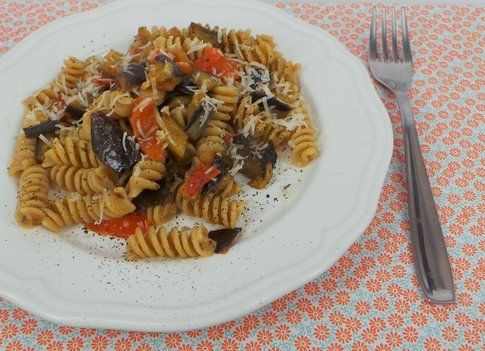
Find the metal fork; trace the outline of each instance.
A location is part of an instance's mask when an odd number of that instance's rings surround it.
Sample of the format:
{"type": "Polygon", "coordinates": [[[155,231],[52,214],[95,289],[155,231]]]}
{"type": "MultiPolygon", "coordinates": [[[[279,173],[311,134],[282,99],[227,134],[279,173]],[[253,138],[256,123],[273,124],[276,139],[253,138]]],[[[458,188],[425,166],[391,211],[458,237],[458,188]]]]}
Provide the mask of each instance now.
{"type": "Polygon", "coordinates": [[[384,9],[381,29],[382,35],[382,50],[378,55],[377,34],[377,8],[373,7],[369,46],[369,67],[374,77],[394,94],[398,102],[403,124],[406,162],[406,171],[408,183],[408,203],[411,238],[414,254],[414,259],[418,277],[425,296],[431,302],[444,304],[455,302],[453,279],[442,232],[420,147],[413,114],[409,98],[407,92],[411,84],[413,73],[412,59],[405,8],[402,9],[401,27],[402,35],[402,50],[398,49],[398,41],[395,11],[392,8],[392,57],[388,49],[386,14],[384,9]]]}

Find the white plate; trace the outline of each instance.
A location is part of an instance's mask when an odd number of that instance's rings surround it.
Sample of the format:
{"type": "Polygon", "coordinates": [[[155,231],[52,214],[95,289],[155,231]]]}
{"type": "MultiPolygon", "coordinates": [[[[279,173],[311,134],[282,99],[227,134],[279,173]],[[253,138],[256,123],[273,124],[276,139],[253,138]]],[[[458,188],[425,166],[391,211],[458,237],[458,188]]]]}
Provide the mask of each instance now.
{"type": "Polygon", "coordinates": [[[134,0],[115,2],[85,14],[64,18],[37,31],[0,59],[0,92],[3,118],[0,139],[2,171],[0,175],[1,206],[0,255],[0,294],[33,313],[52,321],[75,326],[111,328],[147,331],[173,331],[204,327],[237,318],[258,308],[310,281],[330,267],[362,233],[373,217],[392,152],[392,132],[388,116],[372,85],[365,67],[328,34],[263,3],[216,0],[200,2],[192,0],[139,2],[134,0]],[[83,233],[79,228],[57,236],[41,229],[23,231],[12,218],[16,202],[16,181],[6,175],[22,113],[21,100],[54,77],[68,55],[83,57],[112,48],[125,49],[139,25],[185,26],[192,21],[215,24],[233,28],[252,28],[253,32],[272,34],[285,57],[303,64],[301,80],[305,97],[316,119],[323,155],[302,173],[291,171],[284,162],[272,188],[247,199],[251,208],[243,236],[228,254],[195,260],[155,261],[134,263],[122,261],[123,242],[83,233]],[[288,184],[292,185],[282,195],[282,188],[288,184]]]}

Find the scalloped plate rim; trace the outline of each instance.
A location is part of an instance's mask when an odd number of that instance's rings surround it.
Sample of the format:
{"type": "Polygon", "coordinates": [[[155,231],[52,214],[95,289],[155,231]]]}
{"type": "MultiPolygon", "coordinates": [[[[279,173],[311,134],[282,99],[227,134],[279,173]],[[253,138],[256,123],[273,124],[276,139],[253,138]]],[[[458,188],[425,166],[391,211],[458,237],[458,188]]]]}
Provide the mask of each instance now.
{"type": "MultiPolygon", "coordinates": [[[[313,263],[307,271],[292,275],[283,286],[276,287],[271,291],[257,297],[253,294],[245,296],[238,300],[244,302],[242,308],[222,308],[198,320],[165,322],[161,323],[144,321],[136,321],[118,317],[104,318],[80,315],[68,310],[61,311],[53,305],[47,303],[34,294],[28,293],[12,284],[3,281],[0,287],[0,295],[29,311],[50,321],[80,327],[91,327],[120,329],[144,331],[179,331],[205,327],[237,318],[251,312],[292,291],[326,271],[336,260],[342,256],[351,244],[357,240],[373,218],[392,154],[393,141],[392,128],[388,115],[374,88],[365,68],[360,61],[349,52],[334,38],[323,30],[295,18],[271,5],[251,0],[242,2],[232,0],[228,1],[210,0],[211,5],[232,6],[245,6],[257,11],[269,11],[282,22],[291,22],[300,26],[310,32],[316,37],[324,36],[334,44],[340,55],[347,55],[355,65],[355,69],[366,76],[364,84],[370,89],[366,94],[369,99],[374,99],[369,103],[376,104],[380,112],[379,121],[382,125],[383,131],[381,136],[384,147],[377,167],[373,170],[375,177],[373,186],[370,186],[366,209],[358,218],[353,220],[352,228],[348,230],[354,233],[353,238],[337,249],[339,253],[331,260],[326,261],[325,265],[313,263]]],[[[24,54],[36,41],[46,37],[50,33],[69,23],[75,24],[81,21],[86,16],[103,13],[107,15],[112,11],[140,3],[134,0],[122,0],[117,2],[106,4],[90,11],[61,18],[40,28],[29,35],[0,58],[0,66],[8,67],[19,56],[24,54]]],[[[152,3],[159,3],[179,2],[193,3],[195,0],[157,0],[152,3]]],[[[12,276],[8,271],[4,270],[0,272],[6,276],[12,276]]],[[[311,256],[305,262],[311,262],[311,256]]],[[[90,302],[79,303],[83,305],[90,302]]],[[[0,68],[0,74],[4,70],[0,68]]]]}

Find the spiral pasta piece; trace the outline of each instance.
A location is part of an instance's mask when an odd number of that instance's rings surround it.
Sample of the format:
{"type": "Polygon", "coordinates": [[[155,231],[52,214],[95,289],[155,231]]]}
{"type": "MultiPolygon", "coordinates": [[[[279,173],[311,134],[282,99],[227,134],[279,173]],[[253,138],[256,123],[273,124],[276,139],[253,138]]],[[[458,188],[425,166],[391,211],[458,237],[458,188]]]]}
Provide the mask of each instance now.
{"type": "Polygon", "coordinates": [[[110,190],[100,195],[87,195],[83,197],[78,195],[74,197],[70,197],[63,201],[57,200],[51,203],[49,207],[45,208],[45,217],[42,221],[42,225],[46,228],[54,232],[59,232],[62,227],[76,223],[83,223],[87,224],[102,220],[108,220],[122,217],[133,212],[137,207],[130,201],[123,187],[119,187],[110,190]]]}
{"type": "Polygon", "coordinates": [[[29,228],[41,223],[45,216],[43,210],[48,204],[49,179],[47,171],[39,165],[34,165],[24,170],[19,178],[18,201],[16,212],[16,221],[23,227],[29,228]]]}
{"type": "Polygon", "coordinates": [[[147,211],[147,217],[151,224],[158,226],[163,224],[175,217],[178,209],[175,203],[169,202],[167,203],[150,207],[147,211]]]}
{"type": "Polygon", "coordinates": [[[176,257],[189,258],[209,256],[215,252],[216,243],[208,237],[208,230],[203,226],[195,226],[192,228],[184,227],[180,229],[177,227],[173,227],[168,234],[163,227],[156,228],[151,226],[144,235],[139,227],[133,236],[128,237],[127,244],[126,258],[129,260],[135,260],[144,258],[159,257],[167,257],[171,258],[176,257]]]}
{"type": "Polygon", "coordinates": [[[56,79],[56,85],[62,90],[66,92],[66,88],[71,89],[76,88],[78,83],[82,80],[85,73],[85,67],[84,63],[80,60],[70,55],[64,62],[64,67],[56,79]]]}
{"type": "Polygon", "coordinates": [[[181,196],[180,191],[177,191],[176,198],[176,203],[179,209],[185,214],[201,218],[212,224],[220,224],[230,228],[236,227],[237,222],[245,207],[245,202],[241,200],[230,200],[229,198],[211,194],[203,196],[199,199],[194,201],[185,199],[181,196]]]}
{"type": "Polygon", "coordinates": [[[50,173],[51,181],[56,184],[62,189],[82,195],[89,195],[100,194],[107,189],[111,189],[115,187],[116,183],[116,175],[107,167],[103,165],[96,168],[78,168],[66,165],[57,165],[51,168],[50,173]]]}
{"type": "Polygon", "coordinates": [[[218,107],[218,111],[228,113],[235,111],[238,101],[238,89],[234,86],[217,86],[210,91],[210,96],[215,99],[223,103],[218,107]]]}
{"type": "Polygon", "coordinates": [[[102,71],[110,76],[115,76],[122,61],[122,54],[116,50],[110,50],[102,59],[100,63],[100,67],[102,71]]]}
{"type": "Polygon", "coordinates": [[[134,101],[129,94],[124,94],[118,98],[114,101],[114,104],[111,111],[107,115],[110,116],[114,119],[124,118],[128,118],[131,117],[132,112],[134,105],[134,101]]]}
{"type": "Polygon", "coordinates": [[[182,43],[182,47],[184,51],[191,60],[194,61],[200,58],[201,57],[203,52],[206,47],[210,47],[213,46],[208,43],[204,43],[203,41],[198,38],[185,38],[183,42],[182,43]]]}
{"type": "Polygon", "coordinates": [[[305,125],[297,128],[292,135],[289,144],[291,148],[291,157],[293,164],[299,167],[305,167],[313,160],[319,156],[315,133],[314,129],[312,128],[310,116],[305,102],[300,99],[298,102],[298,106],[293,109],[292,113],[304,115],[305,125]]]}
{"type": "Polygon", "coordinates": [[[36,106],[41,105],[45,107],[53,105],[57,100],[58,94],[55,90],[54,86],[52,83],[45,87],[40,89],[30,96],[23,101],[24,106],[28,109],[34,109],[36,106]]]}
{"type": "Polygon", "coordinates": [[[291,138],[290,145],[292,149],[291,152],[291,157],[293,164],[299,167],[304,167],[308,165],[311,161],[318,157],[319,153],[317,148],[316,141],[315,133],[313,129],[308,127],[301,127],[296,130],[293,134],[291,138]]]}
{"type": "Polygon", "coordinates": [[[250,104],[250,96],[246,94],[239,102],[235,111],[234,116],[233,122],[237,130],[241,130],[244,126],[244,121],[245,117],[249,115],[253,115],[254,113],[257,109],[257,105],[253,104],[250,104]]]}
{"type": "Polygon", "coordinates": [[[22,131],[17,138],[16,143],[14,154],[8,170],[9,175],[19,176],[23,171],[36,164],[35,156],[36,142],[36,138],[30,138],[26,137],[22,131]]]}
{"type": "Polygon", "coordinates": [[[216,155],[221,155],[226,149],[226,141],[219,136],[205,136],[200,138],[197,142],[196,147],[196,154],[200,161],[209,163],[213,162],[216,155]]]}
{"type": "Polygon", "coordinates": [[[52,139],[52,147],[46,151],[43,164],[43,167],[51,167],[57,165],[66,165],[78,168],[95,168],[101,165],[101,163],[95,154],[91,143],[85,140],[76,140],[72,137],[68,136],[64,138],[64,144],[57,138],[52,139]]]}
{"type": "Polygon", "coordinates": [[[235,181],[233,176],[227,173],[219,183],[217,188],[217,192],[215,194],[222,197],[230,197],[235,195],[239,192],[241,187],[240,184],[235,181]]]}
{"type": "Polygon", "coordinates": [[[128,51],[131,54],[135,54],[139,56],[147,57],[153,49],[152,36],[151,32],[148,30],[146,26],[140,26],[138,30],[137,34],[132,42],[128,51]]]}
{"type": "Polygon", "coordinates": [[[177,106],[177,107],[170,109],[170,116],[181,128],[185,129],[187,126],[188,120],[186,115],[183,110],[185,110],[183,106],[177,106]]]}
{"type": "Polygon", "coordinates": [[[227,54],[233,55],[238,59],[250,62],[257,62],[262,64],[268,66],[281,56],[281,53],[275,50],[275,44],[273,38],[268,35],[259,35],[256,37],[251,36],[251,30],[230,30],[229,32],[225,29],[221,29],[222,50],[227,54]]]}
{"type": "Polygon", "coordinates": [[[226,140],[235,134],[233,129],[227,122],[219,120],[211,120],[204,129],[201,134],[202,137],[213,136],[219,137],[224,139],[226,140]]]}
{"type": "Polygon", "coordinates": [[[157,49],[168,52],[172,49],[175,48],[182,48],[182,44],[181,39],[180,37],[168,36],[158,36],[154,41],[154,47],[157,49]]]}
{"type": "Polygon", "coordinates": [[[278,149],[287,144],[290,139],[292,134],[285,127],[279,126],[275,126],[271,121],[266,115],[264,111],[255,115],[247,115],[243,120],[243,128],[247,128],[250,135],[255,137],[259,137],[267,141],[272,141],[276,149],[278,149]]]}
{"type": "Polygon", "coordinates": [[[298,76],[301,69],[301,64],[296,64],[292,62],[287,60],[282,56],[281,56],[270,65],[270,72],[273,77],[273,81],[278,81],[283,80],[289,82],[294,85],[299,85],[298,76]]]}
{"type": "Polygon", "coordinates": [[[162,162],[150,160],[143,160],[145,161],[140,161],[133,167],[133,171],[131,176],[128,182],[128,194],[129,198],[134,198],[140,194],[144,190],[158,190],[161,186],[156,182],[159,180],[165,175],[166,171],[164,164],[162,162]]]}

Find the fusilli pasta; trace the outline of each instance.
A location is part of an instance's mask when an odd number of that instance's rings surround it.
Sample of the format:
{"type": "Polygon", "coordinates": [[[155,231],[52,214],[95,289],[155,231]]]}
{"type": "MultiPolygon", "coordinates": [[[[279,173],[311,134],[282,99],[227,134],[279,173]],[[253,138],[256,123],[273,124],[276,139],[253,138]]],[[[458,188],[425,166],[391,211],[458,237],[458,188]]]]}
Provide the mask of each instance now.
{"type": "Polygon", "coordinates": [[[95,168],[101,165],[101,164],[93,150],[91,143],[85,140],[76,140],[71,137],[66,137],[63,144],[57,137],[52,140],[52,147],[45,153],[45,157],[43,163],[43,167],[51,167],[55,165],[66,165],[81,168],[95,168]]]}
{"type": "Polygon", "coordinates": [[[161,186],[157,183],[165,174],[165,165],[161,162],[149,160],[145,160],[139,162],[134,166],[132,174],[128,182],[128,194],[129,198],[133,198],[137,196],[144,190],[158,190],[161,186]]]}
{"type": "Polygon", "coordinates": [[[195,226],[192,228],[184,227],[180,229],[174,226],[167,235],[163,227],[156,228],[151,226],[144,235],[138,227],[134,235],[130,236],[127,241],[127,249],[126,256],[128,260],[135,260],[143,258],[160,257],[181,257],[185,258],[190,257],[209,256],[214,253],[216,245],[214,241],[208,238],[208,230],[203,226],[195,226]]]}
{"type": "Polygon", "coordinates": [[[47,171],[39,165],[34,165],[24,170],[21,175],[19,180],[18,199],[18,203],[16,213],[17,222],[24,227],[32,227],[41,223],[45,216],[43,210],[48,204],[49,179],[47,171]]]}
{"type": "Polygon", "coordinates": [[[84,223],[88,224],[97,221],[123,217],[123,216],[133,212],[136,208],[131,202],[123,188],[118,187],[107,191],[107,192],[97,196],[87,195],[83,197],[78,195],[74,197],[72,196],[63,201],[57,200],[51,203],[49,207],[44,210],[46,216],[42,221],[42,225],[53,232],[59,232],[62,227],[76,223],[84,223]]]}
{"type": "Polygon", "coordinates": [[[245,207],[245,202],[241,200],[230,200],[229,198],[211,194],[203,196],[200,199],[191,201],[183,198],[179,191],[176,195],[176,202],[179,209],[186,215],[202,218],[209,223],[225,225],[225,227],[232,228],[236,227],[237,222],[245,207]]]}
{"type": "Polygon", "coordinates": [[[302,168],[318,157],[317,138],[308,109],[303,100],[298,78],[302,65],[290,61],[277,49],[275,40],[267,34],[252,34],[250,30],[227,29],[192,23],[184,28],[157,26],[139,28],[127,51],[110,50],[103,55],[93,55],[80,59],[70,55],[53,81],[23,100],[25,112],[8,173],[19,178],[18,201],[15,218],[24,227],[41,225],[54,233],[71,224],[84,224],[88,229],[128,239],[126,257],[132,260],[154,256],[187,257],[207,256],[226,248],[232,242],[220,237],[230,232],[235,237],[241,229],[235,227],[247,204],[237,196],[242,188],[241,175],[251,187],[258,189],[272,187],[271,180],[276,175],[278,154],[288,146],[292,164],[302,168]],[[181,214],[202,219],[208,223],[227,227],[221,231],[208,232],[204,226],[172,228],[168,234],[161,226],[181,214]]]}
{"type": "Polygon", "coordinates": [[[52,182],[56,184],[62,189],[82,195],[89,195],[100,194],[107,189],[111,189],[115,187],[116,183],[116,175],[107,167],[103,165],[96,168],[78,168],[66,165],[56,165],[50,169],[50,178],[52,182]]]}

